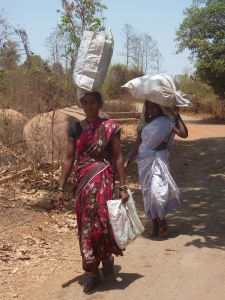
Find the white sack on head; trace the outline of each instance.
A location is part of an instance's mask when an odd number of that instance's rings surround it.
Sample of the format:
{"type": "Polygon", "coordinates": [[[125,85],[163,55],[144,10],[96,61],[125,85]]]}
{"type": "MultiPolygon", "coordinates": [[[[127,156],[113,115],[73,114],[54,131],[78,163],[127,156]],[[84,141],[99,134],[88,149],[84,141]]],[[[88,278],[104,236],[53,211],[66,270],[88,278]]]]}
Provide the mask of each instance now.
{"type": "MultiPolygon", "coordinates": [[[[147,100],[159,104],[165,114],[173,121],[175,121],[175,118],[171,112],[169,108],[178,107],[191,107],[194,105],[190,102],[196,97],[193,95],[184,94],[182,91],[177,91],[173,80],[170,76],[162,74],[158,74],[154,75],[148,75],[136,78],[128,82],[123,86],[121,88],[128,90],[134,98],[138,99],[147,100]]],[[[141,115],[138,124],[137,129],[142,130],[145,124],[146,101],[145,101],[141,115]]]]}
{"type": "Polygon", "coordinates": [[[148,75],[136,78],[128,82],[120,88],[128,90],[134,98],[139,99],[148,100],[152,102],[156,103],[164,107],[172,107],[176,106],[181,107],[193,107],[191,100],[195,97],[192,95],[187,95],[180,91],[177,91],[173,80],[170,76],[162,74],[158,74],[154,75],[148,75]]]}
{"type": "Polygon", "coordinates": [[[111,60],[113,52],[114,44],[112,33],[109,27],[109,37],[105,34],[100,33],[92,31],[84,31],[79,50],[73,73],[73,78],[76,86],[80,89],[77,95],[78,99],[82,98],[86,92],[90,92],[99,91],[99,90],[104,82],[106,74],[108,70],[111,60]]]}

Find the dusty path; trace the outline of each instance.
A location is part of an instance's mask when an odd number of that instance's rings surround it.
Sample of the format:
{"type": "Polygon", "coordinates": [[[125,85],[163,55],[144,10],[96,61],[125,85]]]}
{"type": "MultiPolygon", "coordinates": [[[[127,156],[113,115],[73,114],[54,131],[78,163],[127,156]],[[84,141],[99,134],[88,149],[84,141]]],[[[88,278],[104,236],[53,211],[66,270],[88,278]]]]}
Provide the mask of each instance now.
{"type": "MultiPolygon", "coordinates": [[[[87,278],[80,267],[79,257],[77,253],[77,243],[75,231],[72,231],[64,236],[62,231],[59,236],[59,245],[65,243],[64,253],[68,253],[64,261],[60,261],[60,268],[56,259],[51,265],[50,260],[46,262],[46,266],[52,269],[52,276],[46,276],[45,280],[36,281],[24,291],[15,295],[20,299],[64,300],[81,299],[129,299],[186,300],[192,299],[201,300],[215,300],[224,299],[225,291],[225,172],[225,125],[210,124],[207,120],[186,116],[185,120],[189,131],[189,138],[185,140],[176,137],[171,150],[171,157],[170,161],[172,174],[183,196],[184,201],[183,208],[172,213],[168,216],[169,234],[166,238],[157,238],[150,240],[142,236],[128,246],[123,257],[115,258],[115,275],[108,281],[103,283],[94,291],[88,295],[83,293],[82,287],[87,278]]],[[[140,218],[148,231],[151,225],[145,223],[141,193],[138,181],[136,164],[132,163],[128,178],[128,185],[133,190],[140,218]]],[[[134,137],[128,130],[126,144],[129,148],[134,137]]],[[[123,126],[123,132],[132,128],[123,126]]],[[[12,295],[6,299],[12,299],[12,295]]],[[[39,273],[39,278],[43,275],[39,273]]]]}

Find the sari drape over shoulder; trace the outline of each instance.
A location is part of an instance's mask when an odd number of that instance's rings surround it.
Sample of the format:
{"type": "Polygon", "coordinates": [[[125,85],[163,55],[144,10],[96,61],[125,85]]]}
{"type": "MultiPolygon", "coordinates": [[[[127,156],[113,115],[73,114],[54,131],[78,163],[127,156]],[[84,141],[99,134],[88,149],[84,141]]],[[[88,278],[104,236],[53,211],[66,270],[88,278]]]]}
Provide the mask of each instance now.
{"type": "Polygon", "coordinates": [[[175,182],[170,173],[169,164],[169,154],[171,145],[174,138],[174,134],[172,130],[175,125],[167,116],[160,116],[145,126],[141,134],[142,142],[139,148],[137,159],[139,174],[146,216],[146,220],[151,220],[157,216],[162,219],[175,208],[180,208],[182,204],[182,198],[179,190],[175,182]],[[158,145],[166,139],[168,140],[166,149],[159,151],[154,150],[158,145]]]}
{"type": "Polygon", "coordinates": [[[78,154],[77,162],[74,172],[74,193],[75,197],[79,240],[83,266],[84,271],[91,271],[91,264],[96,261],[100,262],[101,260],[108,261],[112,253],[116,255],[123,255],[122,252],[116,244],[109,220],[108,211],[106,201],[114,199],[114,163],[111,151],[110,141],[120,130],[119,126],[113,121],[99,118],[99,119],[82,132],[76,142],[78,154]]]}

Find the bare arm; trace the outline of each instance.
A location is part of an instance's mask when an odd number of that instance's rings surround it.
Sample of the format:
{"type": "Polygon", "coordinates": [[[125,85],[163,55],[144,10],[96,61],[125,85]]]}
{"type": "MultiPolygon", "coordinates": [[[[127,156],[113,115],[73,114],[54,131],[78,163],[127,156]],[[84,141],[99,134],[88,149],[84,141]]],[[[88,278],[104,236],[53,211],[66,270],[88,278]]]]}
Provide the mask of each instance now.
{"type": "MultiPolygon", "coordinates": [[[[59,183],[59,188],[63,189],[67,181],[70,174],[71,173],[75,158],[76,146],[76,142],[73,138],[69,137],[68,136],[68,141],[66,155],[63,163],[61,175],[59,183]]],[[[56,197],[56,199],[59,210],[63,209],[62,208],[64,196],[65,195],[61,192],[59,192],[56,197]]]]}
{"type": "MultiPolygon", "coordinates": [[[[119,179],[120,183],[120,187],[123,186],[125,186],[125,172],[123,159],[121,147],[120,142],[120,138],[118,134],[117,134],[112,138],[111,142],[113,154],[119,179]]],[[[125,202],[127,201],[129,196],[126,191],[120,191],[120,197],[121,197],[123,202],[125,202]]]]}
{"type": "Polygon", "coordinates": [[[171,111],[175,117],[177,121],[177,122],[173,129],[173,132],[179,136],[179,137],[183,138],[187,138],[188,136],[188,130],[181,117],[179,114],[179,109],[178,107],[174,107],[171,111]]]}
{"type": "Polygon", "coordinates": [[[127,161],[125,161],[124,165],[125,169],[127,168],[128,164],[129,163],[127,162],[133,160],[138,153],[139,146],[140,146],[142,142],[141,135],[141,131],[138,131],[136,139],[129,153],[127,159],[129,160],[127,161]]]}
{"type": "Polygon", "coordinates": [[[181,137],[182,138],[187,138],[188,136],[188,131],[186,126],[180,116],[179,116],[177,120],[177,124],[175,125],[173,129],[174,133],[181,137]]]}

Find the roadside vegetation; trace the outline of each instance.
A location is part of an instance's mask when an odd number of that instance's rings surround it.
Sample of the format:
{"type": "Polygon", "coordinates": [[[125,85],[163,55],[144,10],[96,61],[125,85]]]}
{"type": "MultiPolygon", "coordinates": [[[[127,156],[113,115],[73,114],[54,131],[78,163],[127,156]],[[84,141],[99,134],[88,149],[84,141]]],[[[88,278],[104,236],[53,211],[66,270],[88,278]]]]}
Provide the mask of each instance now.
{"type": "MultiPolygon", "coordinates": [[[[3,151],[12,151],[13,157],[24,155],[24,160],[37,161],[32,157],[26,156],[26,142],[23,135],[23,127],[28,121],[36,116],[51,112],[52,128],[52,136],[55,119],[55,113],[58,109],[76,104],[76,90],[72,76],[74,66],[84,28],[95,22],[95,29],[104,32],[104,11],[108,8],[100,1],[70,1],[62,0],[62,7],[58,11],[61,16],[61,22],[46,40],[46,46],[49,52],[49,61],[32,52],[25,28],[14,28],[9,24],[4,12],[0,10],[0,146],[3,151]]],[[[194,70],[186,69],[183,74],[177,74],[174,78],[178,89],[196,96],[193,102],[193,108],[182,112],[197,114],[207,114],[216,120],[224,120],[225,116],[224,104],[225,92],[224,88],[225,68],[225,27],[224,23],[225,5],[224,1],[194,0],[192,6],[184,11],[184,21],[176,31],[177,53],[181,52],[187,48],[191,51],[194,70]],[[208,20],[215,20],[209,23],[208,20]]],[[[122,29],[123,47],[124,51],[120,54],[125,58],[126,63],[111,65],[106,76],[102,91],[104,102],[103,112],[137,112],[135,101],[128,92],[121,90],[121,86],[131,79],[142,76],[146,74],[163,73],[163,58],[158,48],[157,41],[153,40],[150,34],[139,33],[129,24],[125,24],[122,29]]],[[[32,134],[36,136],[41,130],[37,125],[32,134]]]]}

